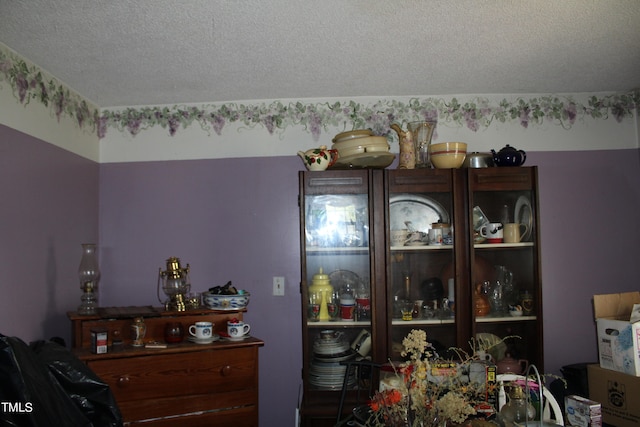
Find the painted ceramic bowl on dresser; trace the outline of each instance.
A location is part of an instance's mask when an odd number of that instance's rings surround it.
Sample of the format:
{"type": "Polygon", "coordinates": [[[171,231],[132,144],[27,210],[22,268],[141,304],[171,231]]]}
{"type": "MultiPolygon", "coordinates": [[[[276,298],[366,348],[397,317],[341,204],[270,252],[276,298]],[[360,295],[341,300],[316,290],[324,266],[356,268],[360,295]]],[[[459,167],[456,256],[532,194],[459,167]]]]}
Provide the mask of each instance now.
{"type": "Polygon", "coordinates": [[[210,309],[230,310],[239,309],[244,309],[248,305],[250,298],[250,294],[246,290],[243,294],[231,295],[225,295],[213,294],[208,291],[202,293],[205,306],[210,309]]]}

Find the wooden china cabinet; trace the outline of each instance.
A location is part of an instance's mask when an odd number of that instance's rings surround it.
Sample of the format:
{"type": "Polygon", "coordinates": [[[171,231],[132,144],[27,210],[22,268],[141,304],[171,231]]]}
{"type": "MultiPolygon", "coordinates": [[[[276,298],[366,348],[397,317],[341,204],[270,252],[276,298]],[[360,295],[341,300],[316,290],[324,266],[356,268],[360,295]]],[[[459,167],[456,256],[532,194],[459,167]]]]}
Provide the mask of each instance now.
{"type": "Polygon", "coordinates": [[[226,321],[235,318],[242,319],[244,311],[219,311],[204,309],[175,312],[149,306],[141,307],[118,307],[100,308],[97,315],[83,316],[73,312],[67,313],[72,325],[73,352],[110,386],[122,414],[125,426],[145,425],[150,427],[171,426],[258,426],[258,349],[265,344],[262,340],[252,337],[236,342],[221,339],[208,343],[195,343],[187,339],[189,326],[198,321],[213,322],[215,335],[226,330],[226,321]],[[177,322],[183,325],[186,337],[182,343],[166,344],[166,348],[133,347],[130,333],[133,318],[143,317],[146,328],[145,343],[164,341],[164,332],[166,324],[177,322]],[[108,351],[102,355],[91,352],[91,330],[108,331],[108,351]],[[123,341],[119,344],[114,344],[118,337],[123,341]]]}
{"type": "MultiPolygon", "coordinates": [[[[543,342],[540,270],[537,179],[537,167],[496,167],[479,169],[349,170],[331,170],[320,172],[299,172],[303,369],[304,392],[301,409],[303,426],[329,426],[334,424],[341,392],[345,361],[366,358],[378,363],[401,360],[401,340],[412,329],[424,329],[430,342],[446,357],[451,346],[471,350],[472,345],[492,346],[489,353],[498,361],[509,356],[530,361],[543,371],[543,342]],[[521,223],[521,242],[491,243],[479,236],[479,229],[486,221],[521,223]],[[421,239],[399,242],[397,235],[405,228],[416,233],[421,239]],[[445,239],[427,243],[430,229],[444,228],[445,239]],[[352,316],[342,310],[352,302],[351,295],[356,301],[352,316]],[[490,312],[479,311],[477,301],[490,303],[490,312]],[[509,310],[523,307],[527,310],[509,310]]],[[[350,390],[358,387],[357,378],[350,382],[350,390]]]]}

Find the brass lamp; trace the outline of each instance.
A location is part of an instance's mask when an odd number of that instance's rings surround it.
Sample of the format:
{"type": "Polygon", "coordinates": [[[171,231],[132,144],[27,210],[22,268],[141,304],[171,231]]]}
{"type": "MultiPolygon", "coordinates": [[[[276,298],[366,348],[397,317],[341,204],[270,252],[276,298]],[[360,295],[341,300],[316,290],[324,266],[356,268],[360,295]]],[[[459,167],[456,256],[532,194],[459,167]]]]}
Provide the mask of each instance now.
{"type": "Polygon", "coordinates": [[[159,270],[157,293],[159,301],[164,304],[166,310],[171,311],[185,311],[185,295],[189,292],[190,288],[189,269],[189,264],[184,268],[181,267],[179,258],[175,257],[171,257],[166,260],[166,271],[159,270]],[[163,302],[160,298],[160,287],[168,298],[163,302]]]}
{"type": "Polygon", "coordinates": [[[82,256],[78,271],[80,283],[80,287],[83,291],[81,298],[81,304],[78,308],[78,314],[83,315],[92,315],[97,314],[97,309],[98,305],[97,298],[97,290],[100,273],[96,252],[96,244],[90,243],[85,243],[80,245],[82,246],[82,256]]]}

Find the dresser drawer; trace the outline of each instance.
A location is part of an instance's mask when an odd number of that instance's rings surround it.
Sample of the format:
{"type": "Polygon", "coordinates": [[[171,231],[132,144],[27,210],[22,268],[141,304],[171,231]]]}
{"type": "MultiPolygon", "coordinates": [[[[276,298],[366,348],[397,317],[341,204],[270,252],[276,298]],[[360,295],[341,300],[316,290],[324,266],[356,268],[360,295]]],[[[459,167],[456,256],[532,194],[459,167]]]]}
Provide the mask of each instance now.
{"type": "Polygon", "coordinates": [[[88,361],[88,366],[103,380],[108,383],[118,403],[136,400],[158,399],[189,395],[203,395],[243,390],[256,388],[258,371],[256,346],[230,349],[220,349],[209,351],[197,351],[174,354],[162,354],[88,361]]]}

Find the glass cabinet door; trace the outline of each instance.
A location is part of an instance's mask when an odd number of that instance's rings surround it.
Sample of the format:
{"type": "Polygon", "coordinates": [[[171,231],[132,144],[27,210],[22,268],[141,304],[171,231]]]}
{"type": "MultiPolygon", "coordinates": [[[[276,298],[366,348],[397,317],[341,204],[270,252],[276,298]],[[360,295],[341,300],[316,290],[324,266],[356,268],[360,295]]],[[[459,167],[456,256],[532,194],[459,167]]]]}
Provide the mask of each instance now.
{"type": "Polygon", "coordinates": [[[535,363],[539,370],[543,370],[541,289],[539,261],[537,189],[537,169],[533,167],[469,169],[469,216],[472,226],[473,249],[471,253],[473,266],[471,279],[474,295],[474,327],[477,339],[483,341],[484,346],[495,344],[489,351],[497,363],[507,356],[522,362],[523,367],[528,363],[535,363]]]}
{"type": "MultiPolygon", "coordinates": [[[[304,402],[307,418],[313,417],[316,410],[317,416],[334,417],[346,368],[344,361],[372,358],[375,351],[376,332],[372,326],[375,313],[375,276],[372,246],[374,224],[372,187],[377,176],[381,182],[381,171],[355,170],[347,171],[300,172],[300,186],[302,277],[301,287],[303,322],[303,375],[305,391],[304,402]]],[[[359,385],[355,376],[349,380],[353,389],[359,385]]]]}
{"type": "MultiPolygon", "coordinates": [[[[387,225],[387,316],[389,327],[387,347],[389,359],[401,360],[402,340],[413,329],[426,329],[428,339],[443,357],[449,348],[457,345],[456,310],[456,283],[457,277],[455,264],[456,233],[461,232],[464,239],[464,227],[456,217],[456,207],[454,189],[460,175],[446,169],[432,170],[390,170],[386,172],[387,194],[387,225]]],[[[465,216],[459,215],[463,222],[465,216]]]]}

